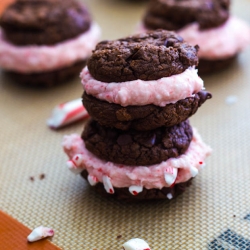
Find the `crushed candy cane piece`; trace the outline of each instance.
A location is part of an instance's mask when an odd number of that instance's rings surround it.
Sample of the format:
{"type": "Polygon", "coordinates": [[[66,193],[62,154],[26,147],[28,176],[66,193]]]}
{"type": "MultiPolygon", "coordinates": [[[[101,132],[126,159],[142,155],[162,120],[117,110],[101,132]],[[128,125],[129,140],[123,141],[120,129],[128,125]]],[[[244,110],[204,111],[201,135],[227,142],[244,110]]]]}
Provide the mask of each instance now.
{"type": "Polygon", "coordinates": [[[151,250],[148,244],[144,240],[137,238],[133,238],[135,239],[132,239],[123,244],[123,249],[126,250],[151,250]]]}
{"type": "Polygon", "coordinates": [[[110,178],[108,176],[104,175],[103,178],[103,184],[106,191],[111,194],[114,194],[114,189],[111,182],[110,178]]]}
{"type": "Polygon", "coordinates": [[[76,167],[79,167],[81,164],[83,160],[83,158],[81,154],[76,154],[72,159],[72,161],[76,167]]]}
{"type": "Polygon", "coordinates": [[[52,128],[56,129],[64,126],[79,120],[89,117],[89,115],[82,103],[82,99],[78,97],[78,99],[65,103],[61,104],[57,106],[53,109],[51,117],[47,120],[47,125],[51,128],[52,128]]]}
{"type": "Polygon", "coordinates": [[[93,186],[95,186],[98,182],[98,181],[97,177],[91,175],[87,175],[89,176],[87,177],[90,185],[93,186]]]}
{"type": "Polygon", "coordinates": [[[166,196],[169,200],[173,198],[173,195],[170,193],[169,192],[166,196]]]}
{"type": "Polygon", "coordinates": [[[199,173],[199,172],[197,168],[192,166],[190,168],[190,172],[193,178],[194,177],[199,173]]]}
{"type": "Polygon", "coordinates": [[[164,175],[165,181],[170,187],[175,181],[177,177],[178,171],[178,169],[176,168],[168,167],[165,171],[164,175]]]}
{"type": "Polygon", "coordinates": [[[40,240],[44,238],[53,236],[54,235],[54,231],[53,229],[41,226],[36,228],[29,234],[29,236],[27,238],[29,242],[32,242],[40,240]]]}
{"type": "Polygon", "coordinates": [[[143,191],[143,187],[141,186],[133,186],[135,185],[129,187],[129,192],[134,195],[139,195],[137,194],[143,191]]]}
{"type": "Polygon", "coordinates": [[[231,105],[237,103],[238,99],[238,97],[233,95],[229,95],[231,96],[227,96],[225,100],[226,104],[231,105]]]}
{"type": "Polygon", "coordinates": [[[69,159],[66,163],[66,164],[70,171],[74,173],[75,174],[80,174],[83,170],[84,169],[78,168],[77,167],[74,161],[70,160],[69,159]]]}

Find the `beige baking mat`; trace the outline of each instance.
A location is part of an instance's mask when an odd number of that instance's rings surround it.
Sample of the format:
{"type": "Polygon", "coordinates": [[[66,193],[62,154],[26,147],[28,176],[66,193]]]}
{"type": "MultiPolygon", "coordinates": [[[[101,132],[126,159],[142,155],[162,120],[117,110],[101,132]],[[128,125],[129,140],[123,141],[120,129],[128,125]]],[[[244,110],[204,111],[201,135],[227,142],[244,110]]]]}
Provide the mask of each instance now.
{"type": "MultiPolygon", "coordinates": [[[[213,92],[213,99],[208,101],[191,120],[193,126],[197,127],[206,142],[212,146],[213,152],[207,163],[207,167],[196,177],[192,185],[183,195],[172,201],[163,201],[140,204],[128,204],[99,197],[81,177],[71,174],[65,165],[67,158],[62,151],[61,142],[64,134],[81,133],[84,124],[81,122],[55,132],[46,127],[46,120],[50,115],[52,108],[59,103],[79,98],[83,92],[78,78],[67,84],[50,89],[38,90],[23,88],[13,83],[1,73],[0,80],[0,121],[1,127],[0,140],[1,144],[0,155],[0,209],[8,213],[30,228],[34,228],[41,225],[54,228],[56,233],[52,242],[65,250],[110,250],[121,249],[121,244],[133,237],[144,238],[154,250],[187,249],[250,249],[250,110],[250,47],[228,71],[204,78],[207,90],[213,92]],[[41,179],[40,174],[45,174],[45,178],[41,179]],[[29,180],[33,177],[34,181],[29,180]]],[[[87,2],[95,18],[103,29],[103,39],[116,38],[129,34],[142,15],[145,6],[144,2],[113,0],[88,0],[87,2]]],[[[233,12],[250,23],[249,8],[250,10],[250,0],[234,1],[233,12]]]]}

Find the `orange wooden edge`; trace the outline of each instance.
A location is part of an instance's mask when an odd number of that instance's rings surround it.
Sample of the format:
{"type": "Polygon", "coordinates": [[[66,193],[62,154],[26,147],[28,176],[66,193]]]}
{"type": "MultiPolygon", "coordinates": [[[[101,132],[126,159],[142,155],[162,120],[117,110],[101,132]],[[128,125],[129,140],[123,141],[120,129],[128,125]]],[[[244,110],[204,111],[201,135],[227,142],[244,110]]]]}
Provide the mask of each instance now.
{"type": "Polygon", "coordinates": [[[0,210],[0,249],[3,250],[62,250],[56,246],[49,241],[50,240],[45,239],[31,243],[27,242],[27,237],[31,232],[32,230],[22,224],[15,219],[0,210]]]}

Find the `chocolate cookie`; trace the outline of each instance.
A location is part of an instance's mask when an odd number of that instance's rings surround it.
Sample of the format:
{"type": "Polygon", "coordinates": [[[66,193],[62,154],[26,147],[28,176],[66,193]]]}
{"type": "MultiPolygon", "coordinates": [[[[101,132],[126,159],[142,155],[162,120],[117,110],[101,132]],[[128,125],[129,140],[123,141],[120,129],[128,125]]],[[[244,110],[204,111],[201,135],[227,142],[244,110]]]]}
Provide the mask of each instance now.
{"type": "Polygon", "coordinates": [[[16,45],[52,45],[75,37],[89,29],[91,21],[90,15],[82,3],[74,0],[65,0],[61,1],[57,0],[18,0],[7,8],[1,17],[0,22],[7,40],[16,45]]]}
{"type": "Polygon", "coordinates": [[[92,96],[85,93],[82,95],[83,100],[83,104],[92,118],[99,122],[100,124],[108,127],[115,128],[123,130],[133,129],[142,131],[151,130],[163,126],[173,126],[187,119],[194,114],[197,110],[206,100],[211,98],[212,96],[209,92],[205,91],[200,91],[192,97],[187,98],[179,101],[173,104],[169,104],[164,107],[157,106],[153,105],[137,106],[131,106],[123,107],[117,104],[109,103],[105,101],[100,100],[92,96]]]}
{"type": "Polygon", "coordinates": [[[147,29],[155,29],[178,30],[182,28],[186,25],[193,22],[198,22],[200,29],[207,29],[217,27],[223,24],[227,20],[229,16],[229,12],[230,0],[151,0],[149,4],[143,21],[144,25],[147,29]]]}
{"type": "Polygon", "coordinates": [[[234,56],[226,59],[216,60],[210,60],[200,59],[198,69],[199,74],[207,74],[213,72],[218,72],[229,67],[230,67],[231,64],[236,61],[237,55],[234,56]]]}
{"type": "Polygon", "coordinates": [[[93,53],[88,62],[88,68],[92,76],[97,80],[105,82],[122,82],[140,79],[143,80],[156,80],[160,78],[182,73],[191,66],[198,65],[198,58],[197,56],[198,46],[191,46],[184,42],[182,38],[175,33],[161,30],[158,30],[113,41],[105,41],[98,43],[93,53]]]}
{"type": "Polygon", "coordinates": [[[55,85],[59,84],[69,79],[78,74],[85,65],[87,61],[79,61],[72,65],[67,67],[46,72],[38,73],[25,74],[11,71],[6,72],[10,77],[11,78],[20,84],[27,86],[38,87],[51,87],[55,85]]]}
{"type": "MultiPolygon", "coordinates": [[[[174,186],[170,187],[165,187],[161,189],[146,189],[144,188],[142,192],[137,195],[133,195],[129,192],[128,188],[114,188],[114,194],[110,194],[106,192],[102,183],[97,183],[93,188],[100,194],[105,197],[111,197],[128,202],[134,202],[152,200],[156,200],[171,199],[176,197],[181,194],[191,185],[192,181],[192,179],[191,179],[187,181],[187,182],[175,184],[174,186]]],[[[88,173],[85,169],[81,174],[81,176],[87,180],[88,173]]]]}
{"type": "Polygon", "coordinates": [[[182,154],[184,154],[188,147],[192,139],[192,129],[187,120],[177,125],[170,127],[161,127],[154,130],[144,131],[129,130],[125,131],[105,127],[100,125],[95,120],[90,120],[86,126],[82,134],[82,139],[84,140],[86,148],[100,159],[120,164],[135,166],[144,166],[156,164],[169,159],[170,158],[175,158],[182,154]]]}

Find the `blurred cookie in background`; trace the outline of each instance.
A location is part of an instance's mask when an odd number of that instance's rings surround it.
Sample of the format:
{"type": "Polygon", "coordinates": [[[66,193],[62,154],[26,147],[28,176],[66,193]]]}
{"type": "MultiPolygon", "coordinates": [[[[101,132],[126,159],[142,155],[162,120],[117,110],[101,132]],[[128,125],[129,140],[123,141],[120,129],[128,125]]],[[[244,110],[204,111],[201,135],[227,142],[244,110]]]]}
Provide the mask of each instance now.
{"type": "Polygon", "coordinates": [[[60,83],[77,75],[85,64],[100,37],[100,28],[92,19],[90,14],[86,6],[79,2],[74,0],[64,0],[66,1],[52,0],[35,1],[29,0],[18,0],[7,7],[2,14],[0,21],[1,30],[0,31],[0,67],[4,69],[9,75],[19,83],[27,85],[49,87],[60,83]]]}
{"type": "Polygon", "coordinates": [[[226,68],[235,61],[235,59],[240,51],[244,50],[250,43],[250,28],[245,22],[230,14],[230,0],[204,0],[200,1],[190,0],[151,0],[149,3],[141,25],[137,31],[140,31],[160,29],[173,30],[183,37],[185,41],[193,45],[199,45],[199,73],[208,73],[222,70],[226,68]]]}

